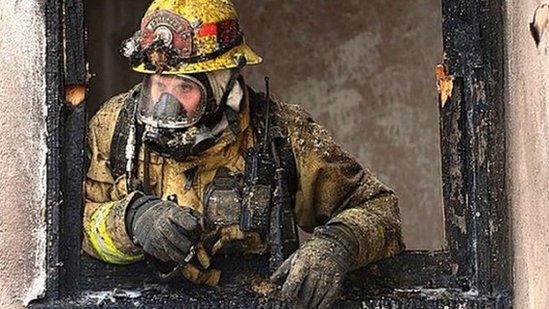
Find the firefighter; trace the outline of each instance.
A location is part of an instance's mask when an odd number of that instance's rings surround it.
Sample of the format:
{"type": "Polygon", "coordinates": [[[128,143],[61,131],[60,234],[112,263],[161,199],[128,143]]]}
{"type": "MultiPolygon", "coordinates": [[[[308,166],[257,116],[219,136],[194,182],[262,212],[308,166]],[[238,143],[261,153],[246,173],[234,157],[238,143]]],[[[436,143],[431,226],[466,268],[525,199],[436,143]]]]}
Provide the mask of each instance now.
{"type": "Polygon", "coordinates": [[[135,71],[143,74],[143,81],[128,92],[111,98],[90,121],[88,139],[89,166],[85,180],[84,249],[90,255],[108,263],[123,265],[149,258],[181,265],[176,270],[196,284],[216,285],[231,276],[223,270],[223,265],[232,255],[244,264],[249,260],[238,257],[256,257],[265,263],[253,264],[257,273],[267,276],[280,287],[279,296],[302,307],[328,307],[335,299],[346,273],[369,263],[395,255],[403,250],[396,194],[334,142],[325,129],[319,125],[299,106],[286,104],[267,94],[257,93],[246,84],[240,70],[245,66],[259,64],[262,60],[245,42],[233,4],[227,0],[155,0],[143,18],[140,30],[123,44],[123,50],[135,71]],[[299,244],[297,227],[313,235],[299,244]]]}

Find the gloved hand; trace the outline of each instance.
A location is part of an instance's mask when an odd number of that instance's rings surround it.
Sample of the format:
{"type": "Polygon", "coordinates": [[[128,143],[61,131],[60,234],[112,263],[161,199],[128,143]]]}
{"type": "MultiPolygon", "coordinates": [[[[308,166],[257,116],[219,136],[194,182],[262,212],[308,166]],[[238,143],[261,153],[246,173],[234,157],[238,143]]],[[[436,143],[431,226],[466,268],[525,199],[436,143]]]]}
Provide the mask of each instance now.
{"type": "Polygon", "coordinates": [[[128,234],[135,244],[141,246],[145,252],[164,262],[173,261],[180,263],[186,263],[192,256],[194,247],[199,241],[201,230],[199,215],[191,209],[181,207],[175,203],[169,201],[165,201],[153,196],[142,196],[131,203],[126,215],[126,229],[128,234]]]}
{"type": "Polygon", "coordinates": [[[281,266],[271,277],[271,281],[279,282],[285,279],[281,292],[281,298],[295,304],[297,308],[329,308],[336,299],[339,290],[347,273],[351,268],[358,251],[358,244],[352,233],[347,227],[339,225],[318,227],[312,237],[302,247],[286,260],[281,266]]]}

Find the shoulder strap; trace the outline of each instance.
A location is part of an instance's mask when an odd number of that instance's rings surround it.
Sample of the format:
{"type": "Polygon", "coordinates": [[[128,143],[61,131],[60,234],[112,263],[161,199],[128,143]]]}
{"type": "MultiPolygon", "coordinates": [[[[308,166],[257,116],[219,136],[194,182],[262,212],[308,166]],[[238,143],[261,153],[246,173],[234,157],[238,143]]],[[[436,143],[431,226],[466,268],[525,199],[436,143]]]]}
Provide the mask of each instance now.
{"type": "MultiPolygon", "coordinates": [[[[118,116],[117,121],[111,143],[109,159],[111,172],[115,180],[126,173],[126,166],[127,160],[125,155],[127,142],[129,135],[130,127],[135,120],[133,115],[135,106],[138,101],[138,97],[140,89],[140,84],[131,90],[118,116]]],[[[140,135],[138,131],[136,145],[140,144],[140,135]]]]}

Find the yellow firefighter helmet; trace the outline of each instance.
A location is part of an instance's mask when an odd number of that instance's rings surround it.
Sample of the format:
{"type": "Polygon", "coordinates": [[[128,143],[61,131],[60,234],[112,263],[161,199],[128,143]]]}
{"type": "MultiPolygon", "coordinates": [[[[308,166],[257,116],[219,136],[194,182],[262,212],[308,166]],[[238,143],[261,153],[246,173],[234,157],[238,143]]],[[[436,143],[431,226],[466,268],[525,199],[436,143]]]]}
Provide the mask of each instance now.
{"type": "Polygon", "coordinates": [[[130,58],[130,62],[134,70],[141,73],[156,74],[170,74],[179,75],[214,71],[239,67],[245,59],[245,65],[252,65],[261,63],[262,59],[245,43],[244,36],[240,28],[237,13],[231,0],[155,0],[151,5],[142,21],[141,28],[131,39],[125,41],[123,47],[123,54],[130,58]]]}

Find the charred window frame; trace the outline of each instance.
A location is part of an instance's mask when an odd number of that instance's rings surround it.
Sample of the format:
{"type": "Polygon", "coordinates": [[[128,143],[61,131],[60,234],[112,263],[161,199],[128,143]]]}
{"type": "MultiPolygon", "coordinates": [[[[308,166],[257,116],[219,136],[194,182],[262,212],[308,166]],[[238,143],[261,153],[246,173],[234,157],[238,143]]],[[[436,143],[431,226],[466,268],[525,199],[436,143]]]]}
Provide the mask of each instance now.
{"type": "MultiPolygon", "coordinates": [[[[468,306],[505,308],[511,306],[511,258],[509,244],[510,235],[505,187],[505,158],[503,0],[442,0],[443,13],[444,65],[439,68],[441,142],[443,170],[443,189],[447,247],[440,251],[409,251],[351,275],[369,284],[363,286],[353,285],[351,299],[342,302],[341,306],[420,307],[468,306]]],[[[95,262],[81,255],[82,180],[84,175],[84,149],[86,126],[85,102],[80,102],[79,94],[85,89],[88,77],[86,69],[84,7],[83,0],[46,0],[47,26],[47,91],[48,113],[47,205],[48,235],[47,260],[47,293],[44,299],[37,301],[33,306],[95,305],[87,295],[122,287],[140,286],[146,274],[132,275],[140,266],[122,269],[95,262]]],[[[245,307],[257,304],[253,296],[244,292],[229,291],[222,299],[209,296],[208,300],[190,299],[187,295],[159,289],[151,293],[141,293],[139,304],[228,304],[245,307]]],[[[111,296],[118,299],[117,305],[132,304],[132,295],[114,292],[111,296]]]]}

